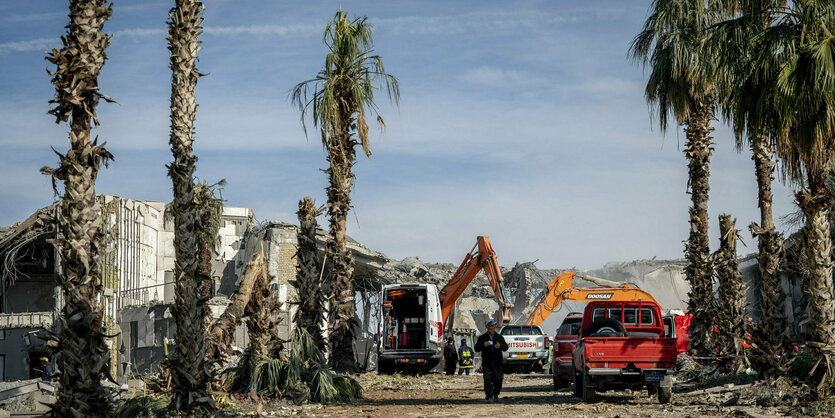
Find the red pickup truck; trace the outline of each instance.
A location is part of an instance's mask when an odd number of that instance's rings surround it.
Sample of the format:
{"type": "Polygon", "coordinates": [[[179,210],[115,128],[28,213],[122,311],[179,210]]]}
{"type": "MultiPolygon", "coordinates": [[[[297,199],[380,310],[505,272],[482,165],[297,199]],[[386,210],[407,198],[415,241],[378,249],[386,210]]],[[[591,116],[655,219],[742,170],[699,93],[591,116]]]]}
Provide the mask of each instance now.
{"type": "Polygon", "coordinates": [[[583,319],[582,313],[575,312],[571,312],[566,317],[558,329],[552,345],[553,354],[551,368],[553,379],[554,390],[570,387],[572,376],[572,353],[579,334],[580,327],[583,319]]]}
{"type": "Polygon", "coordinates": [[[646,387],[650,396],[656,393],[661,404],[671,401],[672,381],[677,355],[676,336],[666,334],[660,307],[657,303],[647,301],[625,302],[612,302],[596,301],[588,304],[584,311],[579,338],[573,350],[574,394],[586,402],[595,402],[596,393],[610,389],[637,388],[646,387]]]}

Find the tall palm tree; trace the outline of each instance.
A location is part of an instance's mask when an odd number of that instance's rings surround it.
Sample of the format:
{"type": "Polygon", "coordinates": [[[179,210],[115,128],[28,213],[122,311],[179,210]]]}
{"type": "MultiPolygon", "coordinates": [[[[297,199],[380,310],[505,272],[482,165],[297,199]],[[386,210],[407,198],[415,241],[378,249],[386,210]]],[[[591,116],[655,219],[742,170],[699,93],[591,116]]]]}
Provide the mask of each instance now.
{"type": "Polygon", "coordinates": [[[689,185],[692,202],[689,212],[690,234],[684,250],[688,263],[685,271],[690,287],[688,310],[694,315],[690,332],[690,351],[698,356],[713,352],[712,320],[716,306],[713,294],[712,268],[709,249],[708,232],[709,169],[712,150],[711,135],[716,101],[710,60],[705,59],[704,37],[712,22],[704,0],[655,0],[650,8],[651,12],[642,29],[631,44],[630,53],[632,58],[652,68],[645,91],[646,102],[655,107],[661,130],[666,130],[670,113],[684,128],[686,135],[685,155],[688,161],[689,185]]]}
{"type": "MultiPolygon", "coordinates": [[[[290,282],[295,288],[298,296],[297,309],[294,319],[296,326],[305,329],[320,350],[324,350],[324,338],[320,330],[325,318],[325,298],[320,281],[320,274],[317,259],[316,231],[317,227],[316,217],[320,214],[311,197],[305,197],[299,204],[298,216],[300,225],[299,231],[297,235],[298,249],[296,254],[297,266],[296,278],[290,282]]],[[[324,360],[324,352],[320,353],[324,360]]]]}
{"type": "Polygon", "coordinates": [[[752,333],[753,346],[758,355],[751,358],[752,363],[761,374],[767,377],[775,377],[786,373],[788,366],[788,324],[784,309],[785,293],[780,283],[780,267],[785,258],[782,235],[775,228],[772,209],[772,185],[775,170],[774,149],[778,129],[771,86],[753,72],[753,58],[758,47],[756,42],[762,31],[772,23],[773,16],[767,13],[769,9],[784,6],[785,0],[718,0],[714,2],[723,16],[724,21],[713,27],[710,42],[717,56],[716,80],[720,94],[723,114],[732,125],[735,133],[737,149],[742,149],[747,143],[751,150],[758,190],[758,205],[760,209],[760,223],[751,223],[750,230],[758,240],[760,281],[760,320],[752,333]]]}
{"type": "Polygon", "coordinates": [[[735,220],[730,215],[724,214],[719,216],[720,222],[720,248],[714,255],[715,270],[719,285],[718,291],[719,309],[717,316],[717,323],[720,355],[730,357],[723,360],[721,366],[728,373],[738,373],[744,370],[747,365],[743,350],[742,341],[746,333],[744,316],[745,312],[745,295],[742,272],[739,267],[737,255],[737,243],[739,231],[735,227],[735,220]]]}
{"type": "Polygon", "coordinates": [[[173,394],[170,407],[178,411],[215,410],[214,400],[205,391],[211,378],[208,366],[205,361],[205,300],[201,295],[202,263],[199,255],[201,226],[199,209],[194,202],[194,171],[197,158],[192,153],[194,122],[196,113],[195,86],[200,75],[196,70],[197,53],[200,48],[199,36],[202,32],[202,15],[204,8],[200,0],[175,0],[175,6],[169,13],[169,32],[168,37],[172,75],[170,144],[174,160],[168,167],[174,190],[171,206],[175,231],[175,302],[171,309],[176,321],[176,349],[168,364],[172,376],[173,394]]]}
{"type": "Polygon", "coordinates": [[[371,28],[366,17],[350,20],[346,12],[340,10],[326,26],[323,41],[329,50],[324,65],[315,78],[300,83],[291,90],[291,101],[301,109],[303,123],[307,109],[312,110],[313,124],[319,128],[329,167],[326,171],[329,182],[327,189],[330,234],[326,247],[331,266],[329,319],[330,363],[336,370],[354,370],[354,330],[356,326],[353,284],[353,262],[346,245],[346,223],[351,204],[350,194],[354,179],[352,168],[356,161],[356,146],[360,144],[367,157],[371,156],[367,118],[372,113],[377,114],[377,121],[384,126],[373,97],[377,88],[384,86],[390,100],[399,103],[399,91],[397,78],[385,72],[381,58],[374,54],[371,28]]]}
{"type": "Polygon", "coordinates": [[[108,374],[109,354],[102,328],[102,313],[97,303],[102,284],[101,258],[105,251],[104,232],[99,218],[100,207],[95,190],[95,183],[100,166],[113,157],[97,140],[91,140],[91,128],[98,123],[96,108],[100,98],[107,98],[98,91],[98,75],[107,57],[105,50],[109,44],[110,35],[103,33],[103,25],[112,15],[112,5],[102,0],[71,0],[69,8],[69,22],[67,34],[61,37],[63,45],[60,50],[53,49],[46,58],[57,67],[51,74],[56,93],[50,113],[56,116],[56,122],[70,122],[70,150],[65,154],[59,154],[59,166],[55,170],[45,167],[41,171],[52,176],[54,188],[56,180],[63,180],[64,188],[58,218],[58,236],[56,242],[60,255],[61,271],[57,278],[65,299],[60,318],[61,330],[57,338],[57,365],[61,373],[59,390],[51,412],[55,417],[109,415],[114,407],[110,391],[100,383],[108,374]]]}
{"type": "Polygon", "coordinates": [[[821,0],[796,0],[785,6],[769,7],[766,12],[772,23],[757,36],[752,73],[768,88],[767,93],[772,101],[776,119],[777,149],[786,177],[801,188],[794,195],[806,219],[804,234],[807,244],[806,251],[809,262],[810,282],[808,292],[810,297],[809,330],[811,340],[806,343],[815,350],[816,361],[811,378],[821,395],[830,392],[835,381],[835,296],[832,273],[832,239],[830,233],[830,214],[834,199],[826,184],[829,173],[833,166],[833,151],[835,147],[835,29],[835,2],[821,0]]]}

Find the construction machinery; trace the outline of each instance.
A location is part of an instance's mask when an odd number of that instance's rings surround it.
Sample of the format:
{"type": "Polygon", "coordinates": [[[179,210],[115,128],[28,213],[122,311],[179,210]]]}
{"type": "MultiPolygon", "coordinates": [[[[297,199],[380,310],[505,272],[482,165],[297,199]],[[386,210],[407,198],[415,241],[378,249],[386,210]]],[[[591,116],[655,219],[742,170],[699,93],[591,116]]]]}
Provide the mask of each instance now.
{"type": "Polygon", "coordinates": [[[652,295],[632,284],[616,282],[590,276],[579,276],[575,273],[570,271],[561,274],[552,280],[548,285],[546,291],[531,311],[524,323],[528,325],[541,325],[565,300],[586,302],[595,301],[646,301],[657,302],[652,295]],[[578,277],[600,286],[587,288],[573,287],[574,279],[578,277]]]}
{"type": "Polygon", "coordinates": [[[499,266],[497,256],[491,245],[489,238],[485,236],[478,236],[476,243],[464,259],[451,279],[441,290],[439,295],[442,311],[442,316],[445,332],[450,336],[452,331],[452,321],[448,321],[452,312],[455,303],[480,270],[484,270],[499,305],[497,316],[497,322],[504,325],[508,324],[511,319],[511,310],[513,305],[510,301],[509,295],[504,286],[504,281],[499,266]]]}

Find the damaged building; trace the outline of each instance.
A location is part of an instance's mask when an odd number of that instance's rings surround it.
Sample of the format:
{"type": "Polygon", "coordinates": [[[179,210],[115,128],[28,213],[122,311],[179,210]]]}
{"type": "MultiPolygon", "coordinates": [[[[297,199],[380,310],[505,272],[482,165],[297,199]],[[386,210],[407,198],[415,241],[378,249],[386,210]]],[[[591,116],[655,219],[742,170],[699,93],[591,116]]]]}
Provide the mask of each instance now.
{"type": "MultiPolygon", "coordinates": [[[[110,371],[119,381],[131,374],[151,374],[158,370],[168,348],[173,344],[175,322],[170,309],[174,299],[174,269],[173,224],[165,218],[165,202],[134,200],[116,196],[100,195],[102,218],[105,224],[107,252],[103,258],[101,303],[111,355],[110,371]]],[[[0,228],[0,352],[0,378],[7,381],[36,378],[39,357],[51,357],[39,335],[44,330],[57,331],[57,316],[62,306],[61,291],[57,285],[58,255],[50,240],[56,236],[55,221],[56,204],[37,211],[24,221],[7,228],[0,228]]],[[[287,341],[291,332],[295,293],[289,282],[296,275],[295,262],[297,225],[272,221],[255,226],[252,209],[224,206],[218,240],[212,260],[211,313],[216,318],[222,314],[239,284],[246,263],[256,252],[265,255],[272,280],[270,287],[281,306],[279,336],[287,341]]],[[[355,261],[355,280],[357,317],[360,328],[357,333],[358,361],[373,368],[381,289],[383,285],[397,283],[430,283],[442,288],[456,271],[457,265],[445,263],[425,263],[414,257],[394,260],[349,238],[348,247],[355,261]]],[[[684,277],[684,260],[641,260],[621,263],[611,263],[592,271],[573,271],[615,281],[632,283],[653,294],[665,309],[685,309],[689,287],[684,277]]],[[[566,270],[538,268],[531,262],[501,268],[513,305],[513,318],[518,321],[526,310],[540,298],[550,280],[566,270]]],[[[480,273],[456,303],[453,319],[456,332],[469,337],[484,331],[484,320],[493,315],[498,305],[484,273],[480,273]]],[[[802,282],[787,275],[782,281],[787,294],[786,312],[793,333],[801,332],[806,304],[802,290],[802,282]]],[[[750,317],[758,319],[758,272],[755,254],[739,259],[748,285],[747,299],[750,317]]],[[[543,330],[551,336],[567,313],[583,309],[577,302],[567,302],[543,324],[543,330]]],[[[323,278],[329,273],[324,251],[327,232],[320,230],[317,234],[323,278]]],[[[236,331],[233,345],[241,349],[247,346],[246,327],[242,323],[236,331]]],[[[577,279],[576,286],[589,286],[593,284],[577,279]]]]}
{"type": "MultiPolygon", "coordinates": [[[[130,374],[150,374],[158,371],[167,350],[174,342],[175,322],[169,306],[174,302],[174,231],[172,222],[165,218],[165,202],[133,200],[117,196],[99,195],[104,223],[107,252],[103,257],[102,293],[100,297],[105,333],[114,336],[106,341],[111,353],[110,373],[120,381],[130,374]]],[[[62,307],[61,292],[56,279],[59,267],[58,254],[50,240],[56,236],[56,204],[37,211],[24,221],[0,230],[0,260],[3,264],[0,279],[0,376],[4,382],[38,377],[38,358],[51,356],[39,335],[45,330],[57,332],[57,317],[62,307]]],[[[217,244],[213,255],[211,297],[208,303],[213,317],[218,318],[230,302],[230,298],[237,288],[247,260],[257,252],[263,252],[268,261],[268,270],[274,281],[269,285],[281,305],[279,335],[286,340],[290,336],[294,292],[288,281],[294,278],[297,226],[288,223],[272,222],[255,227],[252,209],[224,206],[217,244]]],[[[371,281],[386,258],[351,239],[348,245],[357,264],[356,273],[359,285],[371,281]]],[[[236,329],[234,345],[243,349],[249,343],[243,323],[236,329]]],[[[322,250],[326,237],[324,231],[319,231],[317,237],[322,250]]]]}

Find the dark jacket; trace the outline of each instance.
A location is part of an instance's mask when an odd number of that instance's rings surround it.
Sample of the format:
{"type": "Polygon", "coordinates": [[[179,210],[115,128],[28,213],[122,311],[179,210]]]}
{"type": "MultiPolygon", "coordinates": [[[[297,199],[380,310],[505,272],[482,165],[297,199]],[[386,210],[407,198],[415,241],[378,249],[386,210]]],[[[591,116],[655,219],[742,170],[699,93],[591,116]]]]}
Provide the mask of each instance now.
{"type": "Polygon", "coordinates": [[[457,363],[458,359],[458,355],[456,350],[454,344],[447,344],[444,349],[444,356],[448,366],[452,364],[453,365],[457,363]]]}
{"type": "Polygon", "coordinates": [[[503,337],[498,333],[493,334],[492,339],[493,343],[499,342],[501,349],[496,349],[492,344],[488,347],[484,347],[484,343],[491,340],[490,334],[486,332],[479,337],[474,348],[476,352],[482,352],[482,365],[502,365],[502,352],[508,350],[508,346],[503,337]]]}

